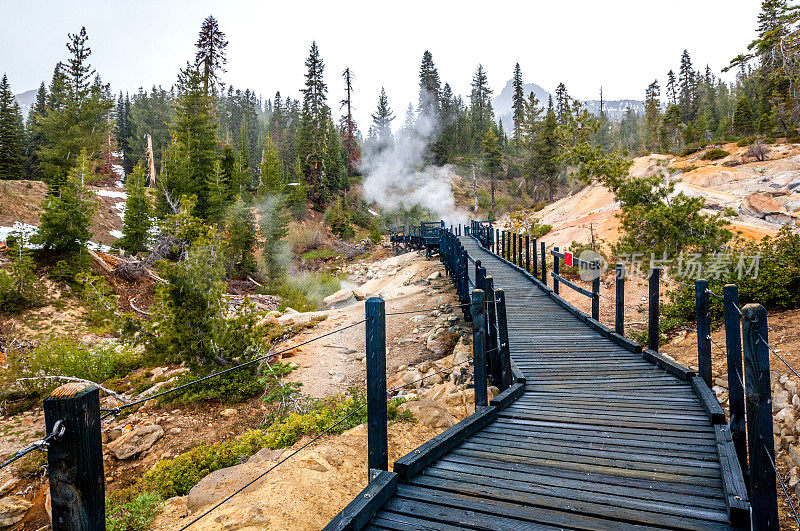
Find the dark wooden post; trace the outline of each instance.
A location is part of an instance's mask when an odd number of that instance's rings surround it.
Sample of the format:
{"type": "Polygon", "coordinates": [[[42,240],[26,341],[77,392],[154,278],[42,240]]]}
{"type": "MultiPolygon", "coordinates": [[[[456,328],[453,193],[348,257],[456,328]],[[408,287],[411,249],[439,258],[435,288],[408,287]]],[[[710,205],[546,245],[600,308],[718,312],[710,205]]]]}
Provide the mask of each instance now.
{"type": "Polygon", "coordinates": [[[695,301],[697,332],[698,358],[698,369],[699,375],[706,383],[711,388],[713,383],[712,378],[711,346],[710,337],[710,316],[709,305],[708,280],[697,280],[695,283],[695,301]]]}
{"type": "Polygon", "coordinates": [[[372,297],[365,303],[366,317],[366,345],[368,437],[368,470],[388,470],[387,397],[386,381],[385,306],[384,300],[378,297],[372,297]]]}
{"type": "Polygon", "coordinates": [[[486,300],[484,290],[476,289],[471,293],[471,310],[473,317],[473,352],[474,374],[474,392],[476,408],[488,406],[487,382],[486,373],[485,330],[485,316],[486,300]]]}
{"type": "Polygon", "coordinates": [[[517,265],[519,265],[519,263],[517,259],[517,246],[518,236],[515,232],[511,234],[512,242],[512,259],[511,261],[517,265]]]}
{"type": "Polygon", "coordinates": [[[624,336],[624,310],[625,312],[624,301],[625,267],[623,263],[616,263],[616,278],[615,285],[616,289],[615,304],[615,332],[620,335],[624,336]]]}
{"type": "Polygon", "coordinates": [[[750,481],[750,497],[752,512],[753,530],[779,530],[776,479],[772,465],[775,461],[773,430],[769,357],[767,345],[767,312],[761,305],[749,304],[743,308],[743,331],[744,365],[746,392],[747,439],[749,444],[750,481]]]}
{"type": "Polygon", "coordinates": [[[525,237],[525,270],[530,273],[530,239],[528,234],[526,234],[525,237]]]}
{"type": "Polygon", "coordinates": [[[546,287],[547,284],[546,249],[545,241],[540,243],[541,251],[541,279],[546,287]]]}
{"type": "Polygon", "coordinates": [[[535,237],[533,240],[533,276],[538,278],[538,253],[537,240],[535,237]]]}
{"type": "Polygon", "coordinates": [[[651,268],[649,278],[648,325],[648,347],[653,351],[658,352],[659,344],[659,294],[660,272],[660,268],[651,268]]]}
{"type": "Polygon", "coordinates": [[[521,268],[524,264],[523,259],[523,236],[521,235],[517,235],[518,245],[519,243],[518,252],[518,261],[517,266],[518,264],[521,268]]]}
{"type": "Polygon", "coordinates": [[[738,289],[736,285],[729,284],[724,287],[724,314],[726,337],[726,344],[730,414],[730,420],[729,425],[734,445],[741,468],[746,478],[748,473],[745,418],[745,410],[742,367],[741,321],[738,306],[738,289]]]}
{"type": "Polygon", "coordinates": [[[600,280],[599,276],[592,280],[592,318],[598,322],[600,317],[599,312],[599,306],[600,298],[599,294],[600,288],[600,280]]]}
{"type": "Polygon", "coordinates": [[[501,384],[500,389],[504,390],[511,386],[514,378],[511,368],[510,355],[509,336],[507,323],[506,304],[505,294],[503,289],[497,289],[495,291],[498,333],[499,337],[499,355],[501,378],[501,384]]]}
{"type": "Polygon", "coordinates": [[[56,389],[44,402],[46,433],[53,433],[59,420],[64,428],[63,436],[51,440],[47,454],[52,510],[52,524],[54,530],[105,530],[105,497],[99,397],[98,387],[81,383],[70,383],[56,389]]]}
{"type": "Polygon", "coordinates": [[[486,274],[486,270],[482,266],[480,260],[476,260],[475,267],[475,289],[479,289],[485,292],[486,288],[486,282],[485,284],[486,274]]]}
{"type": "MultiPolygon", "coordinates": [[[[470,302],[469,297],[469,263],[468,252],[462,248],[462,260],[463,282],[463,295],[460,301],[463,304],[467,304],[470,302]]],[[[464,314],[464,318],[466,322],[471,322],[472,319],[469,306],[463,306],[464,314]]],[[[465,231],[467,228],[465,225],[465,231]]]]}
{"type": "Polygon", "coordinates": [[[501,384],[498,342],[498,332],[495,291],[492,276],[486,276],[486,283],[487,321],[487,335],[485,343],[487,358],[487,367],[492,384],[499,388],[501,384]]]}
{"type": "Polygon", "coordinates": [[[504,230],[500,232],[500,253],[499,253],[502,258],[505,258],[505,232],[504,230]]]}
{"type": "MultiPolygon", "coordinates": [[[[559,253],[559,248],[555,247],[553,250],[553,274],[558,275],[560,271],[559,265],[559,257],[555,253],[559,253]]],[[[553,280],[553,291],[558,295],[560,291],[560,287],[558,279],[554,277],[553,280]]]]}

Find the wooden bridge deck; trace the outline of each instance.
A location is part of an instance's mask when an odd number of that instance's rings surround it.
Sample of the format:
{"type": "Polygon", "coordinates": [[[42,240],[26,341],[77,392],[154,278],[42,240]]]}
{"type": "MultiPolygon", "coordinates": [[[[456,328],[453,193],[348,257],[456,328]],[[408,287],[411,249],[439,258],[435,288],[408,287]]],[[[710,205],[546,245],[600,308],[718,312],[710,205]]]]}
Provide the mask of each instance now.
{"type": "Polygon", "coordinates": [[[631,528],[730,529],[715,430],[691,385],[602,336],[550,298],[542,289],[523,277],[522,273],[481,249],[470,237],[460,239],[472,257],[480,260],[497,287],[506,289],[511,358],[526,377],[525,393],[487,425],[415,475],[400,481],[396,492],[368,523],[367,529],[627,529],[631,528]]]}

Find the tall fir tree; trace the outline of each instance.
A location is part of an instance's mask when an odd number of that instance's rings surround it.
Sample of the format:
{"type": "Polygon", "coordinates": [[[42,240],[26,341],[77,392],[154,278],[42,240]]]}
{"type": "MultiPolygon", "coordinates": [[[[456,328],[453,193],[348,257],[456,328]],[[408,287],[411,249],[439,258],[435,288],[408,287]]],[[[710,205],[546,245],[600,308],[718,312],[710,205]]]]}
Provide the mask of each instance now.
{"type": "Polygon", "coordinates": [[[309,198],[317,209],[321,210],[324,206],[325,192],[323,178],[326,145],[325,140],[330,112],[327,102],[327,86],[324,81],[324,62],[320,55],[316,42],[312,42],[308,58],[305,63],[307,69],[305,77],[305,87],[302,91],[303,95],[303,102],[298,139],[298,150],[309,194],[309,198]]]}
{"type": "Polygon", "coordinates": [[[555,111],[559,124],[566,124],[569,118],[571,105],[571,99],[563,82],[558,84],[556,91],[556,104],[555,111]]]}
{"type": "Polygon", "coordinates": [[[676,105],[678,101],[677,98],[677,84],[675,75],[673,70],[670,70],[667,75],[666,93],[667,95],[669,105],[676,105]]]}
{"type": "Polygon", "coordinates": [[[118,147],[122,157],[122,166],[126,174],[130,173],[133,169],[134,164],[132,156],[130,143],[132,134],[131,123],[131,103],[129,95],[126,93],[124,97],[120,91],[117,102],[116,111],[116,129],[115,134],[118,147]]]}
{"type": "Polygon", "coordinates": [[[258,190],[258,197],[261,198],[280,193],[284,185],[283,181],[281,163],[278,152],[270,136],[267,136],[264,145],[262,160],[260,167],[260,184],[258,190]]]}
{"type": "Polygon", "coordinates": [[[10,87],[7,76],[5,73],[0,81],[0,179],[22,179],[25,175],[25,130],[21,110],[10,87]]]}
{"type": "Polygon", "coordinates": [[[340,103],[340,108],[344,108],[346,112],[340,119],[342,143],[346,156],[346,165],[348,178],[351,179],[357,174],[361,159],[361,155],[357,135],[358,130],[352,112],[353,108],[352,101],[353,87],[352,83],[353,79],[353,75],[349,67],[344,70],[342,76],[345,82],[345,97],[340,103]]]}
{"type": "Polygon", "coordinates": [[[471,85],[470,104],[470,109],[474,150],[480,150],[484,139],[488,131],[493,125],[493,110],[491,104],[491,95],[493,91],[489,86],[487,73],[481,64],[479,64],[473,77],[471,85]]]}
{"type": "Polygon", "coordinates": [[[257,233],[254,215],[251,206],[247,205],[239,195],[234,202],[228,207],[224,218],[223,233],[224,242],[223,247],[226,263],[226,269],[230,275],[239,275],[243,277],[257,270],[254,252],[257,244],[257,233]]]}
{"type": "Polygon", "coordinates": [[[391,127],[391,123],[395,118],[394,114],[389,105],[388,98],[384,89],[382,86],[375,114],[372,114],[373,127],[376,143],[376,149],[379,151],[392,147],[394,143],[394,138],[391,127]]]}
{"type": "Polygon", "coordinates": [[[83,27],[79,33],[68,35],[67,49],[71,55],[66,63],[58,63],[50,88],[47,113],[38,120],[37,127],[44,140],[37,153],[44,176],[56,190],[73,166],[79,153],[84,150],[91,161],[97,161],[109,134],[112,125],[108,118],[114,103],[107,85],[101,83],[94,71],[88,61],[91,54],[86,31],[83,27]]]}
{"type": "Polygon", "coordinates": [[[736,133],[743,136],[748,136],[754,134],[756,130],[752,106],[746,94],[742,91],[741,95],[737,101],[734,113],[733,123],[733,127],[736,133]]]}
{"type": "Polygon", "coordinates": [[[502,171],[502,153],[500,149],[498,137],[493,127],[490,127],[485,134],[482,143],[482,152],[484,169],[489,174],[491,195],[491,208],[493,212],[495,208],[495,184],[496,176],[502,171]]]}
{"type": "Polygon", "coordinates": [[[660,120],[660,114],[661,104],[659,99],[661,94],[659,85],[656,79],[648,86],[645,96],[645,146],[648,151],[653,152],[658,151],[659,139],[659,133],[661,125],[660,120]]]}
{"type": "Polygon", "coordinates": [[[541,133],[537,138],[534,150],[536,154],[534,161],[535,172],[539,181],[542,185],[542,188],[546,187],[549,194],[548,199],[552,200],[558,185],[559,165],[558,122],[556,113],[553,106],[552,97],[548,102],[548,107],[542,127],[541,133]]]}
{"type": "Polygon", "coordinates": [[[43,176],[39,162],[38,153],[45,141],[39,122],[47,111],[47,91],[43,81],[37,92],[35,103],[29,113],[26,128],[28,133],[27,138],[27,162],[26,175],[28,179],[35,180],[42,180],[43,176]]]}
{"type": "Polygon", "coordinates": [[[224,72],[224,66],[227,62],[226,49],[228,42],[225,38],[225,34],[220,30],[218,20],[210,15],[203,21],[196,45],[197,50],[195,60],[197,66],[202,73],[204,92],[208,95],[219,85],[218,70],[224,72]]]}
{"type": "Polygon", "coordinates": [[[513,79],[512,109],[513,117],[513,140],[518,147],[522,141],[523,123],[525,119],[525,101],[523,81],[519,63],[516,63],[514,70],[513,79]]]}
{"type": "Polygon", "coordinates": [[[265,275],[270,282],[277,283],[284,277],[288,260],[288,252],[283,238],[288,232],[288,221],[283,211],[285,201],[283,197],[279,195],[268,198],[258,204],[259,214],[259,221],[264,271],[265,275]]]}
{"type": "Polygon", "coordinates": [[[149,250],[150,234],[152,226],[152,211],[146,191],[145,184],[146,177],[143,163],[139,161],[127,177],[125,186],[128,197],[126,201],[123,222],[122,237],[115,242],[115,246],[125,250],[134,255],[149,250]]]}
{"type": "Polygon", "coordinates": [[[691,59],[687,50],[684,50],[682,55],[678,79],[679,97],[679,103],[683,113],[683,122],[688,122],[694,118],[693,113],[693,106],[695,102],[696,84],[696,73],[693,68],[691,59]]]}
{"type": "Polygon", "coordinates": [[[165,200],[172,203],[172,210],[175,211],[175,204],[183,195],[195,195],[196,201],[193,214],[204,219],[213,219],[213,215],[220,212],[214,192],[215,185],[218,181],[216,125],[212,114],[211,101],[204,88],[202,75],[197,67],[187,64],[185,68],[180,72],[177,85],[178,95],[170,128],[172,140],[165,153],[164,172],[160,181],[165,200]]]}

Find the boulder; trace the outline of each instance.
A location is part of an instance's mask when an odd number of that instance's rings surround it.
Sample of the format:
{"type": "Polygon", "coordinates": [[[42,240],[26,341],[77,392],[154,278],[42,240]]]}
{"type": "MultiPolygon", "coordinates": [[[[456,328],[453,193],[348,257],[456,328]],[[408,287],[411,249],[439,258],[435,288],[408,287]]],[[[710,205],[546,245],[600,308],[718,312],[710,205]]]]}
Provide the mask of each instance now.
{"type": "MultiPolygon", "coordinates": [[[[262,468],[249,463],[244,463],[215,471],[201,479],[189,492],[187,499],[187,508],[193,512],[213,502],[220,500],[253,480],[262,472],[262,468]]],[[[257,484],[250,487],[257,488],[257,484]]]]}
{"type": "Polygon", "coordinates": [[[426,347],[438,357],[444,357],[450,354],[459,338],[458,334],[447,328],[438,328],[431,332],[426,339],[426,347]]]}
{"type": "Polygon", "coordinates": [[[25,499],[17,496],[7,496],[0,499],[0,528],[5,528],[13,526],[23,519],[33,504],[25,499]]]}
{"type": "Polygon", "coordinates": [[[795,465],[800,466],[800,451],[796,445],[794,445],[789,447],[788,453],[790,458],[795,465]]]}
{"type": "Polygon", "coordinates": [[[351,289],[342,289],[323,299],[324,306],[329,309],[346,307],[354,304],[357,300],[351,289]]]}
{"type": "Polygon", "coordinates": [[[214,521],[220,529],[227,531],[233,531],[241,529],[264,529],[269,528],[270,519],[263,507],[254,505],[238,505],[215,517],[214,521]]]}
{"type": "Polygon", "coordinates": [[[465,362],[471,358],[472,354],[472,345],[466,343],[462,337],[456,344],[453,353],[453,365],[457,365],[465,362]]]}
{"type": "Polygon", "coordinates": [[[220,414],[224,417],[229,418],[234,416],[238,414],[237,410],[232,408],[228,408],[223,410],[222,410],[220,414]]]}
{"type": "Polygon", "coordinates": [[[0,496],[4,496],[8,494],[14,490],[20,482],[20,480],[16,478],[11,478],[4,483],[0,488],[0,496]]]}
{"type": "Polygon", "coordinates": [[[115,454],[116,458],[122,460],[127,459],[151,448],[155,443],[159,439],[164,435],[164,430],[159,425],[155,424],[137,428],[126,433],[110,443],[106,446],[115,454]]]}
{"type": "Polygon", "coordinates": [[[307,451],[298,458],[298,466],[304,468],[321,472],[325,472],[341,465],[343,461],[338,452],[332,447],[328,445],[324,445],[307,451]]]}
{"type": "Polygon", "coordinates": [[[775,416],[775,421],[785,424],[790,427],[795,426],[796,420],[792,406],[787,406],[779,411],[775,416]]]}
{"type": "Polygon", "coordinates": [[[786,217],[787,213],[786,209],[774,199],[768,195],[757,193],[752,193],[744,199],[740,208],[740,212],[763,219],[769,216],[782,217],[786,217]]]}
{"type": "Polygon", "coordinates": [[[456,424],[457,420],[452,416],[448,410],[439,403],[433,400],[426,398],[422,398],[418,400],[405,402],[399,406],[399,410],[403,411],[407,410],[410,411],[420,424],[432,428],[448,428],[456,424]]]}
{"type": "Polygon", "coordinates": [[[772,405],[773,413],[776,413],[791,405],[791,397],[788,391],[782,390],[777,392],[774,396],[772,405]]]}
{"type": "Polygon", "coordinates": [[[438,279],[442,277],[442,275],[440,271],[435,271],[428,276],[426,280],[431,281],[438,279]]]}

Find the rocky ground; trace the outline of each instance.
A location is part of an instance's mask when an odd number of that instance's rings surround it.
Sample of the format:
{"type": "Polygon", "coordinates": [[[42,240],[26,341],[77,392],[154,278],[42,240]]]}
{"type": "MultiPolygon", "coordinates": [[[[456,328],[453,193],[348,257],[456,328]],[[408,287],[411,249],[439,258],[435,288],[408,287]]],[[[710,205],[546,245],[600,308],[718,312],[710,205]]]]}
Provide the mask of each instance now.
{"type": "MultiPolygon", "coordinates": [[[[275,347],[277,351],[364,319],[364,299],[379,294],[386,302],[387,316],[387,377],[392,396],[402,396],[410,401],[400,406],[411,411],[417,422],[393,424],[390,428],[390,453],[393,461],[474,411],[473,391],[467,389],[471,334],[458,309],[449,308],[455,301],[451,280],[442,276],[441,263],[426,260],[415,252],[373,262],[366,258],[346,266],[352,287],[327,298],[328,311],[301,313],[292,310],[267,312],[263,319],[289,325],[325,319],[275,347]]],[[[329,520],[366,484],[366,433],[362,425],[344,434],[324,437],[205,520],[201,526],[210,529],[249,527],[279,529],[316,529],[329,520]]],[[[231,439],[247,429],[262,426],[271,409],[258,399],[232,406],[208,404],[177,407],[146,405],[129,416],[108,422],[103,428],[105,485],[109,492],[128,486],[163,459],[172,458],[196,446],[231,439]]],[[[362,324],[293,350],[282,357],[298,366],[289,378],[303,384],[302,392],[316,398],[334,395],[353,387],[364,389],[365,369],[364,354],[365,332],[362,324]]],[[[169,500],[154,528],[180,527],[214,500],[219,500],[269,465],[309,440],[304,437],[291,448],[272,452],[264,450],[246,462],[210,475],[186,497],[169,500]]],[[[35,466],[31,476],[20,469],[32,466],[27,462],[0,471],[0,528],[6,523],[18,529],[36,530],[49,524],[45,508],[46,480],[35,466]]],[[[45,434],[41,407],[23,414],[0,417],[0,453],[7,454],[45,434]]],[[[185,369],[176,366],[155,368],[134,376],[159,382],[142,395],[154,394],[185,369]]],[[[103,398],[103,407],[114,406],[114,398],[103,398]]]]}

